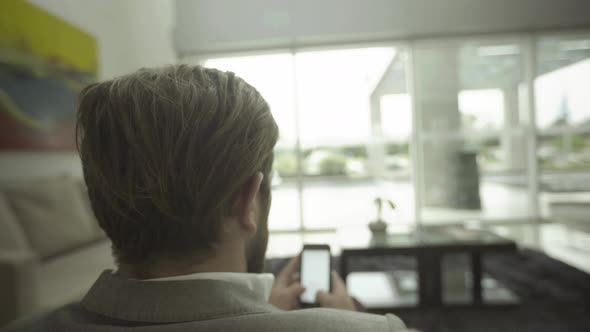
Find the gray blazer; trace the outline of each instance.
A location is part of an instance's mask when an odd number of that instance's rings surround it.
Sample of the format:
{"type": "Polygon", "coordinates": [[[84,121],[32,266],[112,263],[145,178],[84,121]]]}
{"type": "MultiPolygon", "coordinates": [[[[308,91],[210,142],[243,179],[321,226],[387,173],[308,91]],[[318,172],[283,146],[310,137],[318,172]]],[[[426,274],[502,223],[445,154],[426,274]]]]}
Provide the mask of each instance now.
{"type": "Polygon", "coordinates": [[[37,318],[20,321],[9,326],[4,331],[111,331],[115,332],[132,331],[342,331],[405,331],[405,327],[401,320],[390,314],[384,316],[331,309],[310,309],[290,311],[283,311],[265,302],[257,300],[254,293],[246,287],[218,280],[192,280],[149,282],[122,278],[105,270],[80,303],[71,304],[37,318]]]}

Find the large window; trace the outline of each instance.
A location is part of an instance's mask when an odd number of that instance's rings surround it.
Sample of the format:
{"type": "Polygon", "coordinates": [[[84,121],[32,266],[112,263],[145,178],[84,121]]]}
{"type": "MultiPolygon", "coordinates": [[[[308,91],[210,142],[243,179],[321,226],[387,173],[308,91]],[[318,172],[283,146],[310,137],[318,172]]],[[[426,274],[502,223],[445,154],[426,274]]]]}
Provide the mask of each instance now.
{"type": "MultiPolygon", "coordinates": [[[[538,143],[536,152],[540,169],[541,211],[544,216],[557,217],[555,211],[559,204],[571,202],[588,202],[590,193],[590,34],[544,36],[536,41],[537,56],[535,86],[536,119],[538,143]]],[[[577,213],[569,207],[570,213],[577,213]]]]}
{"type": "Polygon", "coordinates": [[[539,148],[537,152],[542,170],[546,172],[564,170],[590,170],[590,36],[542,37],[537,44],[538,53],[537,76],[535,82],[535,91],[537,115],[537,127],[539,131],[539,148]]]}
{"type": "MultiPolygon", "coordinates": [[[[401,50],[390,47],[301,52],[295,55],[296,87],[301,128],[300,133],[304,170],[303,205],[303,221],[306,228],[337,227],[351,225],[365,225],[375,217],[375,197],[404,199],[402,206],[407,207],[406,195],[399,195],[399,189],[388,179],[381,178],[383,159],[378,150],[383,150],[384,143],[380,138],[380,120],[371,118],[371,96],[394,61],[399,61],[401,50]]],[[[405,190],[412,188],[406,180],[405,190]]]]}
{"type": "Polygon", "coordinates": [[[420,115],[418,130],[421,171],[420,183],[422,195],[421,207],[421,219],[427,223],[452,222],[471,219],[480,220],[496,220],[523,219],[531,216],[532,210],[529,198],[525,128],[521,115],[527,111],[521,107],[523,96],[520,92],[524,83],[522,46],[518,39],[469,41],[470,40],[426,41],[417,43],[414,52],[414,61],[416,89],[416,108],[420,115]]]}
{"type": "Polygon", "coordinates": [[[539,192],[590,192],[590,38],[586,35],[563,35],[536,37],[517,36],[506,38],[483,37],[412,41],[410,49],[392,46],[290,51],[282,53],[215,58],[204,61],[206,66],[233,71],[257,88],[268,101],[282,133],[275,154],[272,207],[270,217],[270,230],[328,230],[351,226],[363,226],[375,218],[375,197],[393,200],[397,206],[396,211],[384,210],[385,221],[398,224],[463,222],[469,220],[494,221],[515,221],[537,217],[539,192]]]}
{"type": "Polygon", "coordinates": [[[273,179],[273,199],[269,219],[269,227],[274,230],[294,230],[300,227],[300,196],[297,191],[297,187],[292,179],[296,174],[297,169],[296,152],[296,144],[297,136],[296,127],[293,70],[292,71],[293,57],[289,52],[263,55],[236,57],[230,57],[210,59],[205,62],[205,66],[216,68],[222,70],[234,72],[250,84],[257,88],[270,105],[274,117],[279,127],[280,135],[276,150],[273,179]]]}
{"type": "Polygon", "coordinates": [[[384,211],[387,218],[409,223],[414,220],[413,206],[414,202],[410,173],[410,134],[412,129],[410,100],[405,83],[405,52],[401,49],[390,47],[375,47],[316,51],[208,59],[203,65],[234,72],[256,87],[268,101],[282,134],[275,150],[273,201],[269,221],[271,230],[317,229],[333,229],[349,225],[364,225],[375,218],[375,198],[382,197],[396,201],[400,208],[396,211],[388,210],[384,211]],[[388,95],[375,94],[376,90],[387,91],[388,95]],[[393,75],[395,82],[382,81],[393,75]]]}

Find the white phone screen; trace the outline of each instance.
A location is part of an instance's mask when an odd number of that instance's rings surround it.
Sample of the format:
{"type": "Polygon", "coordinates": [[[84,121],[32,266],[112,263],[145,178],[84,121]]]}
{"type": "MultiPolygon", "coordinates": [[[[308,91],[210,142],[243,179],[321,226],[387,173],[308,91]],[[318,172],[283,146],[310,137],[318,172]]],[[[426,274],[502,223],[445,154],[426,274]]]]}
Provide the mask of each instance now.
{"type": "Polygon", "coordinates": [[[315,303],[316,295],[318,291],[329,291],[330,285],[330,251],[323,249],[305,249],[302,254],[301,263],[301,284],[306,290],[301,296],[301,302],[306,303],[315,303]]]}

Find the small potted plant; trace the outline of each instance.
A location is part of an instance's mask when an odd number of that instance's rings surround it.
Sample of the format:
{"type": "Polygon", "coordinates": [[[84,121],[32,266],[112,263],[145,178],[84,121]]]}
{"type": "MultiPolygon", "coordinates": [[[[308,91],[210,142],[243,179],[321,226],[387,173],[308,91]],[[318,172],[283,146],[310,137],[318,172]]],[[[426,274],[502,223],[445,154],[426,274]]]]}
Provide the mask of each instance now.
{"type": "Polygon", "coordinates": [[[395,210],[396,206],[391,200],[388,200],[378,197],[374,201],[377,209],[377,213],[375,221],[369,223],[369,228],[374,235],[381,235],[386,233],[387,227],[387,223],[383,220],[382,213],[383,206],[385,203],[393,210],[395,210]]]}

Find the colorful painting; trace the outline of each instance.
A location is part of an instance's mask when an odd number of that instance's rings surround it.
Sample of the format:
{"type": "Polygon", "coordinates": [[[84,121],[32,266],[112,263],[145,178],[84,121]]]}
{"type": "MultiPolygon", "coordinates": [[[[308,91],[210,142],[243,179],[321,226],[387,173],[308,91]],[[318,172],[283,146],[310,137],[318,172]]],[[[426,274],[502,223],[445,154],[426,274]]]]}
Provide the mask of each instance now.
{"type": "Polygon", "coordinates": [[[96,79],[97,67],[97,44],[94,37],[72,25],[23,0],[1,0],[0,5],[0,150],[67,150],[75,148],[75,105],[78,92],[86,85],[96,79]]]}

